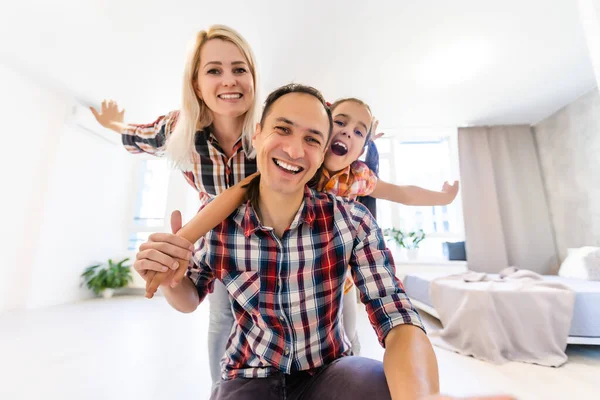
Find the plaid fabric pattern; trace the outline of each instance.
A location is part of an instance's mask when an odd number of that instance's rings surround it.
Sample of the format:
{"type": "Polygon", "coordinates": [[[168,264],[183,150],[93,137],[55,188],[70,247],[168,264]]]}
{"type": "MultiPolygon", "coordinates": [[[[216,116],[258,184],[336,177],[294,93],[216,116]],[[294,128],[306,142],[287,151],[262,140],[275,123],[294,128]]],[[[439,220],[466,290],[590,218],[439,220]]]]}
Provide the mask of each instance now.
{"type": "Polygon", "coordinates": [[[412,324],[423,328],[419,317],[405,293],[402,285],[396,277],[391,252],[386,248],[381,231],[370,214],[362,204],[316,192],[307,188],[303,203],[290,226],[280,239],[272,229],[261,225],[253,208],[249,203],[242,205],[226,220],[200,241],[200,245],[193,258],[188,275],[195,284],[201,300],[212,290],[215,278],[221,280],[229,292],[236,321],[222,363],[223,379],[265,377],[276,371],[288,373],[315,369],[351,352],[341,321],[341,307],[344,283],[349,265],[372,325],[382,345],[387,334],[393,327],[402,324],[412,324]]]}
{"type": "MultiPolygon", "coordinates": [[[[247,157],[242,144],[241,136],[234,146],[232,158],[228,159],[214,136],[207,128],[195,133],[195,151],[191,162],[180,167],[188,183],[201,193],[206,193],[212,196],[217,195],[240,181],[257,170],[256,161],[247,157]]],[[[175,111],[160,117],[152,123],[143,125],[130,124],[122,134],[122,141],[126,150],[132,153],[146,153],[160,156],[164,155],[166,140],[173,131],[177,122],[179,111],[175,111]]]]}
{"type": "Polygon", "coordinates": [[[374,190],[378,179],[374,172],[370,170],[368,166],[361,161],[356,161],[343,170],[331,175],[325,168],[317,190],[353,200],[360,196],[369,196],[374,190]]]}

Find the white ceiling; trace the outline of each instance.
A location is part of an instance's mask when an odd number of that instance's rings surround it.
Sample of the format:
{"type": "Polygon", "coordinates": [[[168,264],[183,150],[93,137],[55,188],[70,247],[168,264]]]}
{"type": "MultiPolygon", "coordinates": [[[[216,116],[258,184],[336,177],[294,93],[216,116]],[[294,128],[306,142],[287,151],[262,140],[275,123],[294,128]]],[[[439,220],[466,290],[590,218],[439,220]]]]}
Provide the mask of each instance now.
{"type": "Polygon", "coordinates": [[[318,0],[189,1],[123,0],[22,0],[0,7],[0,59],[54,83],[87,101],[97,103],[105,97],[114,98],[127,108],[127,121],[146,122],[157,115],[178,107],[181,76],[186,48],[195,32],[215,23],[227,24],[241,32],[251,44],[257,55],[264,93],[291,81],[309,84],[321,89],[328,99],[351,95],[366,100],[387,129],[411,126],[460,126],[480,124],[536,123],[594,87],[594,75],[575,0],[398,0],[382,1],[346,0],[340,1],[318,0]]]}

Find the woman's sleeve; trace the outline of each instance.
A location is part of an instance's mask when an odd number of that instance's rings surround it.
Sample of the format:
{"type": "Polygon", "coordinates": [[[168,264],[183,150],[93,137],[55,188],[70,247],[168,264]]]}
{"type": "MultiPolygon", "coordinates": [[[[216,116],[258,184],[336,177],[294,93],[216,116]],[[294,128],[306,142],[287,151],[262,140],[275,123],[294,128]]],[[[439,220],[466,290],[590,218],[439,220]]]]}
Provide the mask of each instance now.
{"type": "Polygon", "coordinates": [[[173,111],[163,116],[160,116],[157,120],[149,124],[128,124],[126,129],[122,133],[122,142],[126,150],[132,153],[146,153],[160,156],[164,154],[165,147],[167,139],[173,131],[178,119],[179,111],[173,111]]]}

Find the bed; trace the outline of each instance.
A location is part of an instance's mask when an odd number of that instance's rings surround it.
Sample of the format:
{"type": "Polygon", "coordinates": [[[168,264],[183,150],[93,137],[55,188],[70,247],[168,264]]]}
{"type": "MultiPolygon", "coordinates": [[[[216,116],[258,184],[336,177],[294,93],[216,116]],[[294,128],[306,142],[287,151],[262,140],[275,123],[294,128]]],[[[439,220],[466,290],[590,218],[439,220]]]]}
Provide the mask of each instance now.
{"type": "MultiPolygon", "coordinates": [[[[576,294],[573,315],[567,343],[572,344],[600,345],[600,281],[591,281],[553,276],[544,276],[544,280],[559,282],[569,286],[576,294]]],[[[409,296],[415,307],[439,319],[439,316],[432,305],[429,289],[431,283],[434,279],[449,275],[445,273],[437,273],[418,272],[405,275],[403,281],[407,295],[409,296]]]]}

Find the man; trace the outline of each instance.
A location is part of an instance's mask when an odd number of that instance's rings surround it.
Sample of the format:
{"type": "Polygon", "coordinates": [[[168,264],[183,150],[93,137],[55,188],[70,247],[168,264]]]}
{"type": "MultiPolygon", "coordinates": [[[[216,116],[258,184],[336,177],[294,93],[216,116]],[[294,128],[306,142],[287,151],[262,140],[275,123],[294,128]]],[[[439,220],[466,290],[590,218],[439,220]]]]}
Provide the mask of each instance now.
{"type": "MultiPolygon", "coordinates": [[[[394,274],[393,262],[376,222],[360,203],[343,201],[314,191],[306,185],[318,172],[324,158],[332,128],[331,114],[319,92],[312,88],[300,85],[288,85],[273,91],[266,101],[263,115],[253,138],[260,175],[249,187],[249,200],[200,242],[187,278],[174,288],[164,284],[163,293],[172,307],[183,312],[194,311],[218,279],[224,283],[231,297],[236,323],[223,360],[223,381],[212,395],[212,399],[366,399],[406,399],[421,398],[439,391],[437,364],[433,350],[416,312],[394,274]],[[383,363],[366,358],[350,356],[340,320],[344,278],[349,266],[380,342],[386,348],[383,363]]],[[[156,237],[147,245],[157,251],[145,251],[135,264],[137,271],[149,269],[148,263],[173,264],[177,251],[186,252],[189,244],[172,235],[156,237]]]]}

